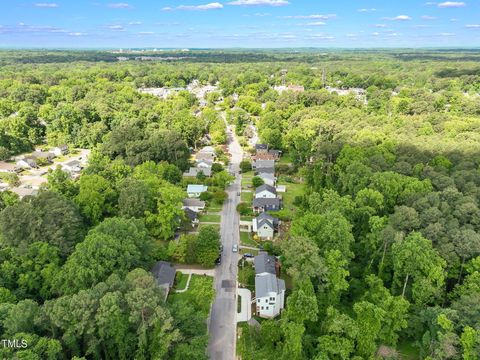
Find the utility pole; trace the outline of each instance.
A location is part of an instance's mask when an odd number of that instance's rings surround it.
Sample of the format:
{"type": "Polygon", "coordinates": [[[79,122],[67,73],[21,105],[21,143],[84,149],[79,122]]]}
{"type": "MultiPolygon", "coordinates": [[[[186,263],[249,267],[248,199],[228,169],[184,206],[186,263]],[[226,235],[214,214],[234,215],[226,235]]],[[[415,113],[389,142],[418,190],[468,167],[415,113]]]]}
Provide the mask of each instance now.
{"type": "Polygon", "coordinates": [[[325,88],[326,86],[326,79],[327,75],[326,71],[326,67],[327,66],[323,65],[322,72],[322,87],[325,88]]]}

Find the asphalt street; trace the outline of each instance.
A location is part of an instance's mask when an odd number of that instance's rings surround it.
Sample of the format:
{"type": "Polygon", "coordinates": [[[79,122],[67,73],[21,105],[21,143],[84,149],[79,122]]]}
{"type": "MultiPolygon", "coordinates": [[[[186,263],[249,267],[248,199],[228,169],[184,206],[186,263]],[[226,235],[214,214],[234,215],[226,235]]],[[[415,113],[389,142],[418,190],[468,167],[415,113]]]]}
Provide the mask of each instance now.
{"type": "Polygon", "coordinates": [[[235,137],[232,130],[228,143],[231,159],[229,168],[235,175],[235,181],[225,190],[228,194],[228,198],[224,204],[221,214],[222,215],[221,228],[221,239],[223,246],[221,264],[216,267],[215,276],[215,281],[216,297],[211,311],[209,323],[209,339],[208,353],[211,360],[233,360],[235,356],[236,330],[236,314],[237,308],[236,301],[237,271],[237,265],[239,257],[238,253],[233,253],[232,248],[233,244],[240,245],[239,232],[239,218],[236,209],[241,197],[237,195],[241,190],[241,176],[239,173],[239,166],[243,156],[242,148],[235,137]]]}

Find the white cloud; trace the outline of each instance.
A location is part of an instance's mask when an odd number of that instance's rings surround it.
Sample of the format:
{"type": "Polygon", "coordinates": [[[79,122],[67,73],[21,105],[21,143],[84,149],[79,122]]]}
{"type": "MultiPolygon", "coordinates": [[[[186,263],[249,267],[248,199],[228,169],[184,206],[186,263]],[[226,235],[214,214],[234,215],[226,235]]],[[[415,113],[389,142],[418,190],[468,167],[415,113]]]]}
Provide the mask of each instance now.
{"type": "Polygon", "coordinates": [[[271,16],[271,14],[269,13],[255,13],[254,16],[259,17],[264,17],[271,16]]]}
{"type": "Polygon", "coordinates": [[[445,33],[439,33],[438,36],[445,37],[449,37],[454,36],[457,34],[451,33],[443,32],[445,33]]]}
{"type": "Polygon", "coordinates": [[[289,1],[285,0],[237,0],[226,3],[229,5],[238,6],[272,6],[276,7],[290,5],[289,1]]]}
{"type": "Polygon", "coordinates": [[[107,5],[109,8],[118,9],[124,9],[131,8],[131,5],[127,3],[110,3],[107,5]]]}
{"type": "Polygon", "coordinates": [[[42,8],[57,8],[58,6],[58,4],[54,3],[38,3],[34,4],[35,7],[42,8]]]}
{"type": "Polygon", "coordinates": [[[378,36],[381,34],[378,32],[374,32],[370,35],[374,36],[378,36]]]}
{"type": "Polygon", "coordinates": [[[413,28],[429,28],[432,26],[428,25],[420,24],[422,25],[413,25],[413,28]]]}
{"type": "Polygon", "coordinates": [[[163,11],[171,11],[174,9],[172,7],[168,6],[167,7],[163,7],[162,10],[163,11]]]}
{"type": "Polygon", "coordinates": [[[378,10],[374,8],[361,8],[363,9],[358,9],[358,12],[374,12],[378,10]]]}
{"type": "Polygon", "coordinates": [[[466,28],[475,29],[480,29],[480,24],[469,24],[465,25],[466,28]]]}
{"type": "Polygon", "coordinates": [[[113,31],[125,31],[124,27],[120,25],[108,25],[105,27],[113,31]]]}
{"type": "Polygon", "coordinates": [[[441,8],[459,8],[467,6],[465,2],[458,2],[446,1],[448,2],[443,2],[438,4],[437,6],[441,8]]]}
{"type": "Polygon", "coordinates": [[[67,35],[77,37],[81,36],[85,36],[87,35],[86,33],[76,32],[71,32],[67,35]]]}
{"type": "Polygon", "coordinates": [[[142,25],[142,22],[140,21],[131,21],[127,24],[133,26],[139,25],[142,25]]]}
{"type": "Polygon", "coordinates": [[[313,34],[309,36],[310,39],[315,40],[335,40],[335,37],[330,35],[319,33],[321,34],[313,34]]]}
{"type": "Polygon", "coordinates": [[[143,32],[139,32],[136,34],[141,35],[154,35],[155,33],[151,31],[141,31],[143,32]]]}
{"type": "Polygon", "coordinates": [[[375,24],[374,27],[379,28],[385,28],[388,26],[385,24],[375,24]]]}
{"type": "Polygon", "coordinates": [[[222,4],[217,2],[212,2],[214,3],[210,3],[201,5],[181,5],[176,7],[177,10],[198,11],[199,10],[201,11],[218,9],[222,9],[223,5],[222,4]]]}
{"type": "Polygon", "coordinates": [[[318,21],[314,22],[310,22],[304,25],[309,26],[322,26],[326,25],[326,23],[321,21],[318,21]]]}
{"type": "Polygon", "coordinates": [[[385,20],[398,21],[408,21],[413,19],[409,16],[407,15],[399,15],[395,17],[390,17],[384,18],[385,20]]]}
{"type": "Polygon", "coordinates": [[[311,15],[298,15],[288,16],[284,16],[281,18],[290,19],[318,19],[323,20],[334,19],[336,18],[336,14],[328,14],[324,15],[318,14],[315,14],[311,15]]]}
{"type": "Polygon", "coordinates": [[[426,15],[425,15],[421,17],[421,19],[426,20],[434,20],[437,18],[432,16],[426,15]]]}

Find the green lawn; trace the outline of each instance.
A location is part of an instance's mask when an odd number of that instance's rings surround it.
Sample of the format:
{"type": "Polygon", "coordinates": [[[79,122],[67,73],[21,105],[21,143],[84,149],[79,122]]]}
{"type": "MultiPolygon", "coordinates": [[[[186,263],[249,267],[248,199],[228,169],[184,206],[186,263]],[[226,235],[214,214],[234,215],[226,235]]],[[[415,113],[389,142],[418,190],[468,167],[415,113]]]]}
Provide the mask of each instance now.
{"type": "Polygon", "coordinates": [[[200,275],[192,275],[188,291],[181,293],[173,293],[172,291],[168,297],[168,302],[173,304],[173,303],[185,301],[194,306],[194,308],[204,316],[207,317],[210,309],[210,307],[215,295],[215,291],[213,287],[213,278],[208,276],[200,275]]]}
{"type": "Polygon", "coordinates": [[[250,221],[255,217],[251,216],[241,216],[240,219],[242,221],[250,221]]]}
{"type": "Polygon", "coordinates": [[[221,221],[221,216],[219,215],[206,215],[204,214],[199,217],[200,222],[215,222],[220,223],[221,221]]]}
{"type": "Polygon", "coordinates": [[[188,280],[188,276],[187,274],[183,274],[180,272],[176,272],[174,288],[177,290],[181,290],[185,289],[188,280]]]}
{"type": "Polygon", "coordinates": [[[220,224],[200,224],[198,227],[198,231],[205,226],[212,226],[216,229],[220,231],[220,224]]]}
{"type": "Polygon", "coordinates": [[[241,195],[241,200],[242,202],[251,203],[253,200],[253,193],[251,192],[242,192],[241,195]]]}
{"type": "Polygon", "coordinates": [[[291,276],[290,276],[283,271],[280,275],[280,278],[284,280],[285,281],[286,289],[292,289],[293,287],[293,282],[291,276]]]}
{"type": "Polygon", "coordinates": [[[296,206],[293,204],[295,197],[304,195],[305,191],[305,184],[298,184],[292,183],[282,182],[278,185],[286,185],[286,192],[278,194],[282,196],[283,202],[283,207],[286,211],[292,215],[296,212],[296,206]]]}
{"type": "Polygon", "coordinates": [[[245,249],[240,249],[239,253],[242,255],[246,253],[249,253],[254,255],[254,256],[258,255],[259,250],[245,249]]]}
{"type": "Polygon", "coordinates": [[[242,181],[241,179],[242,188],[247,188],[247,187],[252,185],[253,171],[249,171],[249,172],[242,174],[242,181]]]}
{"type": "Polygon", "coordinates": [[[242,245],[247,246],[258,247],[258,243],[253,240],[248,232],[240,232],[240,241],[242,245]]]}
{"type": "Polygon", "coordinates": [[[222,211],[222,206],[220,206],[212,204],[213,205],[208,206],[205,211],[212,212],[218,212],[222,211]]]}
{"type": "Polygon", "coordinates": [[[278,164],[288,164],[292,163],[292,159],[290,155],[290,154],[287,153],[282,155],[278,162],[278,164]]]}

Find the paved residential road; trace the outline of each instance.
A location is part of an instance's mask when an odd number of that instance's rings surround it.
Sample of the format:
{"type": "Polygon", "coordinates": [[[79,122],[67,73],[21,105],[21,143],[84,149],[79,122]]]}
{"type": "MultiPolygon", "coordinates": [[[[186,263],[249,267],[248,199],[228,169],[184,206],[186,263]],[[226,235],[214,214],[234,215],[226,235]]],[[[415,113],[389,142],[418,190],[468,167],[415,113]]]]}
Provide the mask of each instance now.
{"type": "Polygon", "coordinates": [[[216,297],[211,312],[209,326],[209,340],[208,353],[211,360],[231,360],[235,359],[236,328],[236,322],[237,302],[236,298],[238,253],[233,253],[232,248],[233,244],[240,244],[239,233],[239,217],[236,211],[237,204],[240,202],[240,198],[237,194],[241,189],[241,176],[239,173],[239,165],[242,160],[243,154],[242,149],[232,131],[232,136],[229,135],[229,151],[231,155],[230,168],[236,175],[236,179],[226,190],[228,194],[228,198],[224,204],[221,214],[222,215],[221,228],[221,240],[223,245],[222,260],[220,265],[216,267],[215,276],[215,281],[216,297]]]}

